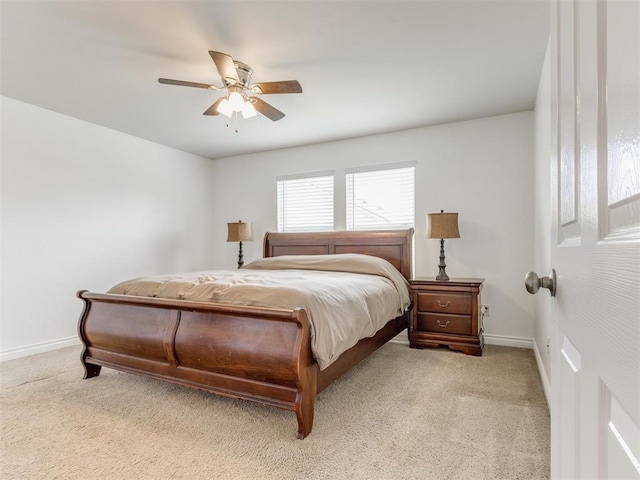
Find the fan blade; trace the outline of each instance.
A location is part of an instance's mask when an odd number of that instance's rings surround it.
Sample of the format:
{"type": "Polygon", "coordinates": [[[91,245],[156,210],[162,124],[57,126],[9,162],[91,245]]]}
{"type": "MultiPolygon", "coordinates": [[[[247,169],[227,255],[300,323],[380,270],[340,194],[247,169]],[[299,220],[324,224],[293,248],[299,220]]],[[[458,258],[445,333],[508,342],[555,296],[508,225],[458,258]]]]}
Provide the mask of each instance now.
{"type": "Polygon", "coordinates": [[[285,114],[261,99],[257,97],[250,97],[250,101],[258,112],[265,116],[273,121],[277,121],[283,118],[285,114]]]}
{"type": "Polygon", "coordinates": [[[158,81],[159,83],[164,84],[193,87],[200,88],[208,89],[214,87],[212,88],[219,89],[212,85],[208,84],[192,82],[162,78],[159,78],[158,81]]]}
{"type": "Polygon", "coordinates": [[[226,97],[219,97],[204,113],[203,111],[203,115],[219,115],[219,111],[217,110],[218,106],[225,98],[226,97]]]}
{"type": "Polygon", "coordinates": [[[209,51],[209,53],[212,58],[225,85],[234,85],[240,83],[240,81],[232,57],[224,53],[213,51],[209,51]]]}
{"type": "Polygon", "coordinates": [[[302,88],[300,84],[297,80],[290,80],[286,81],[268,82],[257,83],[253,83],[252,88],[256,87],[260,90],[256,93],[267,94],[274,94],[297,93],[302,93],[302,88]]]}

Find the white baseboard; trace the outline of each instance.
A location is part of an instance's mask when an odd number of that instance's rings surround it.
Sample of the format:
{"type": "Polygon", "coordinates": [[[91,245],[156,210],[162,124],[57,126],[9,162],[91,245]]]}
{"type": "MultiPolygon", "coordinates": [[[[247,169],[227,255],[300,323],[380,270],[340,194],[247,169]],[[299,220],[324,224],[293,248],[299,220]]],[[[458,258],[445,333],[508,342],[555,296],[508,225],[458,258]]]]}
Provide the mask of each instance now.
{"type": "Polygon", "coordinates": [[[16,359],[67,347],[80,345],[81,343],[77,336],[70,337],[54,340],[26,346],[9,349],[0,352],[0,362],[16,359]]]}
{"type": "MultiPolygon", "coordinates": [[[[484,334],[485,344],[493,345],[506,346],[521,348],[534,349],[534,343],[533,339],[520,337],[513,337],[488,334],[484,334]]],[[[390,340],[391,343],[397,343],[407,345],[409,345],[409,341],[407,337],[406,331],[405,331],[390,340]]]]}
{"type": "MultiPolygon", "coordinates": [[[[493,335],[484,333],[484,343],[488,345],[501,345],[504,347],[512,347],[533,349],[534,342],[532,338],[514,337],[507,337],[503,335],[493,335]]],[[[407,337],[407,332],[405,331],[388,341],[392,343],[400,343],[404,345],[409,345],[409,340],[407,337]]]]}
{"type": "Polygon", "coordinates": [[[529,338],[519,337],[514,337],[498,335],[488,334],[484,333],[484,338],[485,344],[492,345],[507,346],[521,348],[533,349],[533,339],[529,338]]]}
{"type": "Polygon", "coordinates": [[[533,345],[534,355],[535,357],[545,397],[549,410],[551,410],[550,395],[550,384],[549,379],[545,370],[544,366],[538,346],[534,338],[533,345]]]}

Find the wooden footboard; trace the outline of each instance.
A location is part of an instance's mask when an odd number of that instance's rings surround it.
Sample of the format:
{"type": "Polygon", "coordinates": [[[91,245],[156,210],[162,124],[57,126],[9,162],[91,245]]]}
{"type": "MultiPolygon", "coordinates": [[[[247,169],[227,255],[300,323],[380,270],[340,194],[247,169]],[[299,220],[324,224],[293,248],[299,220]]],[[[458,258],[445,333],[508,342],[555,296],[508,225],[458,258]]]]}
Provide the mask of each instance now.
{"type": "Polygon", "coordinates": [[[304,309],[289,310],[247,307],[118,295],[92,293],[82,290],[76,295],[85,302],[77,330],[84,347],[81,356],[86,379],[99,375],[102,366],[143,375],[225,396],[240,398],[294,411],[298,422],[297,438],[304,439],[312,430],[316,396],[334,381],[381,346],[407,328],[410,312],[387,323],[375,336],[364,339],[343,354],[325,370],[320,371],[311,353],[309,320],[304,309]]]}
{"type": "Polygon", "coordinates": [[[288,310],[233,306],[216,304],[94,293],[80,291],[77,295],[86,303],[79,321],[79,335],[84,345],[81,358],[85,369],[85,379],[98,375],[102,366],[144,375],[222,395],[250,400],[294,411],[298,421],[298,439],[309,435],[313,424],[314,404],[317,393],[317,366],[311,354],[309,333],[310,327],[306,312],[302,309],[288,310]]]}

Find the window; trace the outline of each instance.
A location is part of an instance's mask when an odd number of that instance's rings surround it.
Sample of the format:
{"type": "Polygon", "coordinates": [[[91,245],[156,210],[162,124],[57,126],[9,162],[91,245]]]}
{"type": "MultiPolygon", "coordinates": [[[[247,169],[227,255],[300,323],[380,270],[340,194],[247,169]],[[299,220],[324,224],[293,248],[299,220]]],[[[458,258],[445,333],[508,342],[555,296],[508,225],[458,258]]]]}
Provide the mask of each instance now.
{"type": "Polygon", "coordinates": [[[376,167],[365,169],[347,169],[346,174],[346,192],[347,230],[364,230],[409,228],[414,226],[415,195],[414,166],[402,165],[394,165],[383,167],[376,167]]]}
{"type": "Polygon", "coordinates": [[[297,177],[277,177],[278,232],[329,231],[334,230],[334,172],[323,172],[315,175],[307,175],[303,178],[297,177]]]}

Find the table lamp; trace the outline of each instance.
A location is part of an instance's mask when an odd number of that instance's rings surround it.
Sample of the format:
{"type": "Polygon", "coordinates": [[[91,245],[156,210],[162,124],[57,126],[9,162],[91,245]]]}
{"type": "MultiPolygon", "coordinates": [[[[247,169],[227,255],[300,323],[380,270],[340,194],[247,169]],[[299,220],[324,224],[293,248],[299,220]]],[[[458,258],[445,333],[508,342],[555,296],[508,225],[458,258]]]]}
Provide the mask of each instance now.
{"type": "Polygon", "coordinates": [[[227,223],[228,229],[228,233],[227,242],[239,242],[238,268],[241,268],[244,264],[243,260],[242,241],[253,241],[252,232],[252,223],[245,223],[240,220],[240,221],[232,223],[227,223]]]}
{"type": "Polygon", "coordinates": [[[458,213],[445,213],[442,209],[440,213],[433,213],[427,214],[428,219],[427,238],[440,238],[440,255],[439,272],[436,278],[437,281],[449,281],[450,279],[446,272],[445,256],[444,249],[444,238],[460,238],[458,226],[458,213]]]}

